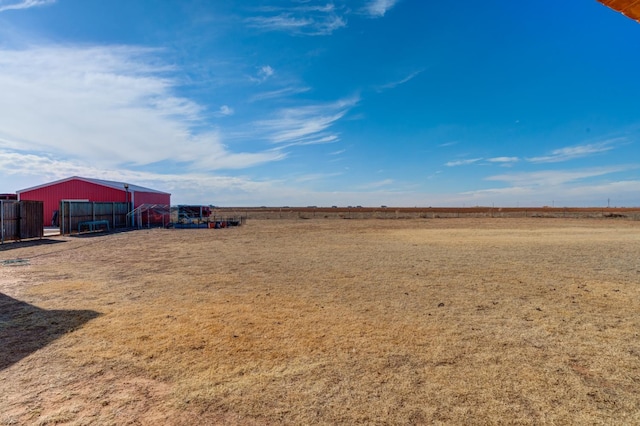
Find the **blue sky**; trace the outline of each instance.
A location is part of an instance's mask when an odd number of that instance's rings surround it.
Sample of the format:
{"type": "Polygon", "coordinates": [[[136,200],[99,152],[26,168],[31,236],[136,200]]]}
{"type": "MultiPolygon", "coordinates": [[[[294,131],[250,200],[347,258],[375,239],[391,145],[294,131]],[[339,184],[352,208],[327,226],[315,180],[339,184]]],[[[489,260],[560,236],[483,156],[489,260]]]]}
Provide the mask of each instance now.
{"type": "Polygon", "coordinates": [[[505,206],[640,206],[640,25],[594,0],[511,0],[444,2],[417,0],[341,0],[219,1],[197,0],[0,0],[0,192],[9,192],[74,175],[129,182],[173,193],[172,202],[229,206],[284,205],[505,206]]]}

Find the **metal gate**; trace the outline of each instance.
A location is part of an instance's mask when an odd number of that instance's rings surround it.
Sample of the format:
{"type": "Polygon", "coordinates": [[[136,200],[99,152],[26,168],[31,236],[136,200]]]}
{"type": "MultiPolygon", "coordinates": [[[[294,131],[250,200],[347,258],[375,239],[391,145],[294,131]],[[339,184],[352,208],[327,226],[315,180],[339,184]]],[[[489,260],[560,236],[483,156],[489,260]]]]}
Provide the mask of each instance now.
{"type": "Polygon", "coordinates": [[[79,232],[82,225],[90,223],[95,224],[104,223],[108,229],[123,228],[127,227],[127,213],[129,212],[130,204],[124,202],[120,203],[116,202],[94,202],[67,200],[64,200],[60,202],[58,217],[61,234],[70,234],[73,232],[79,232]]]}

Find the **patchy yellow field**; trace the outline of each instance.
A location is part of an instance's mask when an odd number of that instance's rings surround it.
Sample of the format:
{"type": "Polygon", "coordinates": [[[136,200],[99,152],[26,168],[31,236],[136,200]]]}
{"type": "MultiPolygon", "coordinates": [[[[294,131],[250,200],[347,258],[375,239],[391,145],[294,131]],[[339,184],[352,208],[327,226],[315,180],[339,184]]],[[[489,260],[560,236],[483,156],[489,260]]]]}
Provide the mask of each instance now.
{"type": "Polygon", "coordinates": [[[612,220],[516,219],[318,220],[254,220],[241,227],[221,230],[150,230],[0,246],[0,260],[26,259],[29,263],[0,265],[0,424],[496,424],[549,424],[640,423],[640,222],[612,220]]]}

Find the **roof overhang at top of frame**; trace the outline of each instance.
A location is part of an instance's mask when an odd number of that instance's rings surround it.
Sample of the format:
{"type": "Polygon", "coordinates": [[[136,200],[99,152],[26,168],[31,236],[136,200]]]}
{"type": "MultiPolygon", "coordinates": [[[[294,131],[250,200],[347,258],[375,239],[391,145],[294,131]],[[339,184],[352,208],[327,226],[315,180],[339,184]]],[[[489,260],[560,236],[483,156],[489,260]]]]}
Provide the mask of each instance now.
{"type": "Polygon", "coordinates": [[[598,0],[603,4],[621,13],[630,18],[640,22],[640,0],[598,0]]]}

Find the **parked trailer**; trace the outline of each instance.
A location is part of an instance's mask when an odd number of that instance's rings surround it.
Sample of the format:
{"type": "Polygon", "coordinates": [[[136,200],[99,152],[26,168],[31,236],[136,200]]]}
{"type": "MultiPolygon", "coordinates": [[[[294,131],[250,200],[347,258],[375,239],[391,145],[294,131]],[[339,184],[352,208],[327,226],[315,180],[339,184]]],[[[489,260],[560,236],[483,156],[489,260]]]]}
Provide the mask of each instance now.
{"type": "Polygon", "coordinates": [[[189,228],[212,228],[217,229],[235,226],[239,226],[243,224],[246,219],[241,216],[215,217],[212,213],[212,209],[210,206],[190,205],[181,205],[171,208],[171,227],[182,229],[189,228]]]}
{"type": "Polygon", "coordinates": [[[207,206],[189,205],[180,205],[177,207],[178,211],[178,222],[181,223],[206,222],[211,214],[211,208],[207,206]]]}

